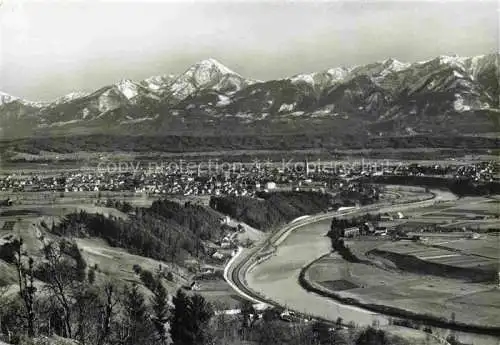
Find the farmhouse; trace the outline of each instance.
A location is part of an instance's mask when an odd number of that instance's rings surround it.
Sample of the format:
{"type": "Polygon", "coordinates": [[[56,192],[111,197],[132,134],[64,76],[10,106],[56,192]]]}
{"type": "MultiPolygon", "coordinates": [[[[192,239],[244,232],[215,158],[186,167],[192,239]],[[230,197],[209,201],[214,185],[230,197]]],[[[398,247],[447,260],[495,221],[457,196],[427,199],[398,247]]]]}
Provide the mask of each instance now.
{"type": "Polygon", "coordinates": [[[224,259],[224,254],[221,253],[217,251],[218,252],[215,252],[212,256],[212,258],[220,260],[224,259]]]}
{"type": "Polygon", "coordinates": [[[221,245],[220,245],[222,249],[227,249],[231,247],[232,246],[232,242],[229,240],[230,239],[224,238],[221,243],[221,245]]]}
{"type": "Polygon", "coordinates": [[[226,224],[226,225],[230,223],[230,217],[226,215],[227,216],[222,217],[220,220],[221,224],[226,224]]]}
{"type": "Polygon", "coordinates": [[[479,233],[473,232],[472,233],[468,233],[466,236],[466,238],[471,239],[479,239],[481,237],[479,233]]]}
{"type": "Polygon", "coordinates": [[[184,285],[182,287],[183,289],[188,290],[198,290],[199,288],[198,284],[194,281],[193,280],[190,284],[184,285]]]}
{"type": "Polygon", "coordinates": [[[383,221],[393,221],[394,219],[394,218],[391,214],[387,213],[385,213],[381,215],[380,220],[383,221]]]}
{"type": "Polygon", "coordinates": [[[200,273],[202,275],[213,274],[215,270],[214,269],[213,267],[203,267],[200,273]]]}
{"type": "Polygon", "coordinates": [[[265,189],[270,190],[276,189],[276,183],[274,182],[267,182],[265,186],[265,189]]]}
{"type": "Polygon", "coordinates": [[[370,222],[365,222],[363,225],[363,231],[366,233],[371,233],[375,232],[375,226],[370,222]]]}
{"type": "Polygon", "coordinates": [[[285,310],[284,312],[280,314],[280,316],[281,320],[289,322],[292,322],[295,316],[295,313],[292,311],[285,310]]]}
{"type": "Polygon", "coordinates": [[[377,226],[375,229],[374,235],[377,236],[383,236],[387,235],[388,232],[387,227],[383,226],[377,226]]]}
{"type": "Polygon", "coordinates": [[[359,236],[360,232],[360,229],[357,227],[350,227],[352,228],[348,228],[344,229],[343,233],[343,237],[352,237],[359,236]]]}
{"type": "Polygon", "coordinates": [[[337,209],[338,212],[345,211],[349,210],[356,209],[356,206],[342,206],[337,209]]]}

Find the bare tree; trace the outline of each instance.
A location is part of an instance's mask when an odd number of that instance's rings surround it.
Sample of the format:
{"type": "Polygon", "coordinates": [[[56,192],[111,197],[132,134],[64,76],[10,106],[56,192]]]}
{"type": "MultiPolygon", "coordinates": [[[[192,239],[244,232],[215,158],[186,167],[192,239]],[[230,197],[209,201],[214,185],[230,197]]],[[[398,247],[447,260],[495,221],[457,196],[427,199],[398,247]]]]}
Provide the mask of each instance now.
{"type": "Polygon", "coordinates": [[[73,334],[71,319],[72,311],[72,306],[71,293],[73,290],[74,277],[73,277],[71,264],[66,259],[60,246],[52,242],[45,245],[44,250],[45,257],[47,261],[44,266],[46,274],[47,283],[47,287],[57,301],[62,313],[60,316],[62,320],[64,328],[63,332],[65,337],[71,338],[73,334]]]}
{"type": "Polygon", "coordinates": [[[8,285],[6,286],[1,286],[0,289],[0,334],[2,331],[2,321],[4,314],[5,311],[4,310],[8,304],[8,300],[6,296],[9,287],[8,285]]]}
{"type": "Polygon", "coordinates": [[[36,317],[34,308],[36,289],[34,285],[34,262],[32,258],[27,256],[27,253],[23,251],[22,247],[23,245],[23,240],[21,239],[14,241],[16,254],[14,263],[17,270],[19,291],[24,307],[24,317],[27,323],[27,332],[29,337],[34,337],[36,333],[35,326],[35,321],[36,317]],[[27,266],[25,263],[27,257],[27,266]]]}
{"type": "Polygon", "coordinates": [[[76,325],[75,338],[83,345],[87,344],[91,334],[96,325],[95,312],[97,308],[97,302],[99,298],[99,293],[95,288],[85,284],[78,284],[74,293],[74,308],[76,315],[76,325]]]}
{"type": "Polygon", "coordinates": [[[116,295],[116,287],[111,283],[107,283],[104,288],[105,300],[101,307],[101,310],[99,314],[100,324],[98,330],[97,345],[102,345],[106,342],[110,335],[111,331],[111,324],[115,314],[115,309],[118,302],[118,299],[116,295]]]}

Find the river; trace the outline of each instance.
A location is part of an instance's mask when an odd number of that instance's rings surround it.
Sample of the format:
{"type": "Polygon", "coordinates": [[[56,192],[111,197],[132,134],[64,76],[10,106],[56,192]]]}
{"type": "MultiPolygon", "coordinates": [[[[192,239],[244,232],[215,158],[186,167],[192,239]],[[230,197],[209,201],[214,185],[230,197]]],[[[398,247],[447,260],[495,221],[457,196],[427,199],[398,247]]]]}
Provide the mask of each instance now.
{"type": "MultiPolygon", "coordinates": [[[[390,318],[385,315],[373,312],[360,308],[343,304],[307,291],[299,285],[298,280],[301,269],[308,264],[331,250],[330,240],[325,236],[330,224],[330,219],[326,219],[304,225],[291,232],[278,246],[276,254],[269,259],[258,265],[248,272],[246,276],[248,286],[254,290],[274,301],[291,309],[300,312],[334,321],[340,316],[345,322],[353,322],[359,325],[372,325],[375,321],[381,326],[388,325],[390,318]]],[[[496,337],[466,332],[451,331],[447,329],[433,328],[434,334],[445,338],[452,332],[463,343],[478,345],[500,345],[500,338],[496,337]]]]}

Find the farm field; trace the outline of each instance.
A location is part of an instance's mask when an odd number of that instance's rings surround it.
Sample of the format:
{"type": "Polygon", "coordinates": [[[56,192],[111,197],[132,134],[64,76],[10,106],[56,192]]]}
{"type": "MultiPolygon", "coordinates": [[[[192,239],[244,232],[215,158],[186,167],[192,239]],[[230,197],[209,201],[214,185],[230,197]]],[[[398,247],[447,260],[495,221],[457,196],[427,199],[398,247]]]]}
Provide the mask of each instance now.
{"type": "Polygon", "coordinates": [[[424,261],[433,262],[456,267],[476,267],[495,271],[498,260],[498,249],[496,246],[498,240],[497,236],[484,236],[484,238],[476,240],[472,240],[462,239],[434,241],[434,245],[431,243],[418,243],[407,241],[394,242],[377,247],[378,250],[393,253],[411,256],[424,261]]]}
{"type": "Polygon", "coordinates": [[[143,269],[153,272],[157,271],[160,265],[168,271],[172,272],[174,277],[174,282],[170,282],[166,281],[166,289],[172,293],[189,279],[185,273],[177,269],[177,266],[167,264],[163,262],[145,257],[128,253],[126,250],[109,246],[105,241],[98,239],[76,239],[76,242],[89,266],[97,265],[98,268],[96,278],[121,280],[128,282],[135,282],[140,283],[139,276],[134,272],[133,265],[138,265],[143,269]]]}
{"type": "MultiPolygon", "coordinates": [[[[404,223],[404,227],[410,231],[418,232],[423,228],[431,227],[435,225],[455,231],[463,231],[464,228],[470,231],[483,233],[491,229],[496,229],[500,228],[498,216],[500,208],[500,203],[495,197],[465,197],[456,200],[440,202],[430,207],[425,207],[418,209],[408,210],[405,214],[405,220],[398,220],[399,223],[404,223]]],[[[392,225],[398,225],[395,220],[392,225]]],[[[428,235],[431,236],[439,236],[437,235],[428,235]]],[[[418,234],[423,236],[426,234],[418,234]]]]}
{"type": "MultiPolygon", "coordinates": [[[[34,252],[42,249],[42,244],[39,239],[43,230],[43,226],[49,227],[53,224],[57,224],[64,215],[76,211],[84,210],[90,213],[100,213],[107,216],[113,216],[119,218],[129,217],[116,209],[91,205],[66,204],[64,205],[27,205],[23,204],[4,208],[0,212],[0,242],[5,239],[11,236],[21,236],[28,252],[34,252]]],[[[45,234],[45,238],[51,238],[51,234],[45,234]]]]}
{"type": "Polygon", "coordinates": [[[341,297],[352,298],[362,303],[388,306],[422,314],[431,314],[441,318],[450,319],[453,312],[457,322],[494,326],[500,311],[500,295],[497,288],[497,276],[500,252],[500,237],[494,233],[485,233],[494,224],[498,228],[497,210],[499,205],[497,200],[485,197],[467,197],[443,202],[430,207],[405,211],[406,219],[388,222],[407,232],[409,236],[418,235],[423,240],[419,241],[400,240],[396,241],[379,238],[363,238],[346,241],[347,246],[365,263],[350,263],[335,254],[323,258],[313,264],[306,272],[307,278],[319,288],[332,292],[341,297]],[[453,232],[438,232],[431,229],[435,225],[453,228],[453,232]],[[466,232],[455,226],[459,224],[469,224],[474,221],[475,226],[470,226],[466,232]],[[478,231],[474,239],[468,239],[466,235],[478,231]],[[469,220],[474,217],[487,219],[469,220]]]}
{"type": "MultiPolygon", "coordinates": [[[[327,164],[333,162],[338,164],[351,163],[354,158],[359,161],[363,160],[381,164],[443,164],[443,159],[421,159],[420,153],[436,152],[438,158],[440,149],[427,148],[409,149],[398,149],[386,148],[382,150],[368,149],[351,149],[330,151],[326,149],[311,148],[307,149],[285,150],[274,149],[270,150],[263,149],[219,150],[173,152],[151,151],[146,152],[122,151],[117,150],[109,151],[89,151],[81,150],[69,153],[42,151],[36,154],[19,151],[13,151],[3,158],[0,173],[6,174],[19,173],[34,173],[48,175],[61,171],[83,171],[96,170],[101,162],[134,162],[134,166],[138,164],[143,168],[147,168],[150,162],[155,163],[179,162],[180,159],[195,161],[220,158],[224,158],[248,164],[259,158],[263,160],[271,158],[279,161],[283,158],[300,160],[306,157],[316,160],[320,159],[327,164]]],[[[466,155],[453,149],[454,153],[448,153],[447,156],[452,155],[454,159],[446,159],[446,165],[465,165],[474,162],[493,161],[498,158],[494,155],[482,154],[466,155]]]]}
{"type": "MultiPolygon", "coordinates": [[[[38,204],[31,200],[23,200],[26,202],[8,207],[3,207],[0,211],[0,244],[11,241],[15,237],[21,236],[27,253],[36,257],[40,255],[43,246],[42,237],[46,240],[56,239],[57,237],[49,233],[44,227],[49,227],[59,222],[66,214],[76,211],[82,210],[92,213],[97,213],[118,218],[128,218],[126,214],[114,208],[97,206],[87,203],[79,204],[69,198],[64,198],[60,204],[38,204]]],[[[160,265],[168,271],[173,272],[174,282],[166,282],[166,286],[170,293],[175,293],[178,287],[186,283],[190,279],[187,270],[181,269],[176,265],[170,265],[166,263],[130,253],[124,249],[110,246],[103,240],[95,238],[79,238],[74,240],[78,245],[89,267],[97,265],[96,280],[113,280],[129,282],[140,282],[140,278],[134,271],[133,266],[138,265],[154,273],[160,265]]],[[[11,284],[15,283],[17,277],[14,273],[13,266],[3,265],[2,270],[4,283],[11,284]]]]}
{"type": "Polygon", "coordinates": [[[161,196],[147,195],[143,193],[121,192],[110,192],[106,191],[100,192],[18,192],[10,192],[0,191],[0,199],[5,199],[10,198],[13,202],[14,205],[47,205],[52,206],[74,204],[80,205],[85,204],[95,204],[99,201],[105,201],[108,199],[114,199],[129,202],[132,206],[145,207],[150,206],[153,201],[157,200],[161,196]]]}
{"type": "MultiPolygon", "coordinates": [[[[33,206],[21,205],[8,208],[10,216],[0,216],[0,243],[13,237],[22,236],[26,251],[31,254],[39,252],[42,247],[41,234],[48,240],[55,237],[51,234],[43,231],[42,222],[48,226],[59,221],[65,214],[77,210],[82,210],[120,217],[128,217],[117,209],[86,205],[44,206],[33,206]]],[[[109,246],[105,241],[97,239],[75,239],[89,266],[98,265],[98,273],[97,278],[104,277],[111,279],[120,279],[126,281],[137,281],[138,277],[134,275],[133,265],[138,264],[142,267],[153,272],[158,269],[160,262],[155,260],[131,254],[122,249],[109,246]]],[[[174,277],[177,273],[177,280],[180,284],[185,280],[177,271],[173,269],[174,277]]],[[[171,291],[175,291],[177,284],[171,284],[171,291]]],[[[167,266],[162,262],[163,267],[167,266]]]]}
{"type": "Polygon", "coordinates": [[[473,324],[497,326],[497,317],[500,312],[500,297],[495,287],[490,284],[470,284],[453,279],[447,279],[443,277],[427,276],[392,270],[387,267],[379,267],[374,265],[349,263],[335,255],[321,259],[312,265],[306,273],[306,279],[324,288],[324,281],[341,280],[351,283],[351,289],[333,290],[330,286],[329,291],[341,297],[355,299],[364,304],[372,304],[388,306],[405,310],[416,313],[433,315],[450,320],[453,313],[456,321],[473,324]]]}
{"type": "Polygon", "coordinates": [[[244,299],[238,295],[226,281],[221,278],[213,280],[198,280],[199,288],[195,292],[200,294],[208,301],[212,303],[217,309],[222,310],[235,309],[239,309],[244,299]]]}
{"type": "MultiPolygon", "coordinates": [[[[328,220],[317,223],[309,224],[302,230],[292,232],[278,247],[274,255],[246,272],[246,282],[258,294],[298,311],[314,310],[315,315],[332,319],[341,315],[345,321],[379,320],[382,327],[387,321],[386,316],[341,303],[297,287],[300,272],[308,263],[315,262],[305,273],[319,290],[332,292],[340,297],[358,301],[362,304],[400,309],[422,315],[429,315],[446,320],[482,326],[497,326],[497,318],[500,313],[500,295],[494,281],[472,282],[454,277],[434,275],[403,270],[389,259],[368,253],[379,248],[392,248],[401,253],[414,253],[420,258],[432,263],[455,265],[458,270],[472,268],[495,273],[498,257],[497,236],[479,229],[479,239],[466,239],[463,230],[455,229],[451,232],[435,233],[435,237],[429,236],[425,244],[402,240],[394,242],[390,237],[363,237],[348,241],[347,244],[357,256],[367,263],[350,263],[333,254],[314,262],[331,251],[329,238],[325,237],[329,227],[328,220]]],[[[427,217],[429,212],[442,217],[443,224],[447,224],[449,217],[461,217],[459,213],[439,214],[454,208],[470,212],[487,210],[496,204],[493,198],[480,197],[450,198],[444,192],[435,207],[419,208],[408,208],[403,211],[405,218],[387,222],[396,224],[411,231],[419,231],[421,227],[429,229],[434,225],[434,217],[427,217]]],[[[481,337],[476,335],[469,339],[468,333],[460,333],[461,341],[481,337]]],[[[437,327],[436,332],[445,336],[449,333],[437,327]]],[[[389,208],[383,207],[378,212],[391,212],[389,208]]]]}
{"type": "Polygon", "coordinates": [[[478,240],[468,240],[462,239],[451,241],[443,241],[441,240],[429,241],[429,245],[437,245],[448,248],[452,250],[458,250],[468,254],[481,256],[490,258],[494,259],[498,259],[499,254],[500,250],[499,249],[500,237],[497,235],[489,235],[482,238],[478,240]]]}

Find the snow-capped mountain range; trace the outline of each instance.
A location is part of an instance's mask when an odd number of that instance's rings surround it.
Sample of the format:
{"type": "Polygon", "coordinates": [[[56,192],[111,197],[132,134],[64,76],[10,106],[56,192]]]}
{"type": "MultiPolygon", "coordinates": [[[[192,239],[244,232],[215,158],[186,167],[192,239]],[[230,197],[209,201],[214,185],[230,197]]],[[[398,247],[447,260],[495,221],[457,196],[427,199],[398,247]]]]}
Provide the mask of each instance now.
{"type": "Polygon", "coordinates": [[[56,128],[61,131],[84,128],[91,132],[95,129],[103,130],[132,130],[146,133],[205,127],[228,129],[256,125],[275,127],[294,122],[312,122],[338,126],[349,121],[366,124],[368,133],[381,124],[392,123],[392,130],[412,128],[412,133],[427,130],[426,124],[441,124],[443,128],[457,129],[455,125],[470,122],[469,129],[474,130],[475,123],[487,128],[486,120],[499,114],[499,54],[470,57],[442,56],[422,62],[408,63],[390,59],[359,66],[329,68],[324,71],[300,74],[279,80],[257,81],[243,77],[214,59],[203,60],[190,67],[182,74],[154,76],[141,81],[123,80],[90,93],[73,92],[52,102],[32,102],[0,92],[0,125],[2,135],[23,135],[56,128]]]}

